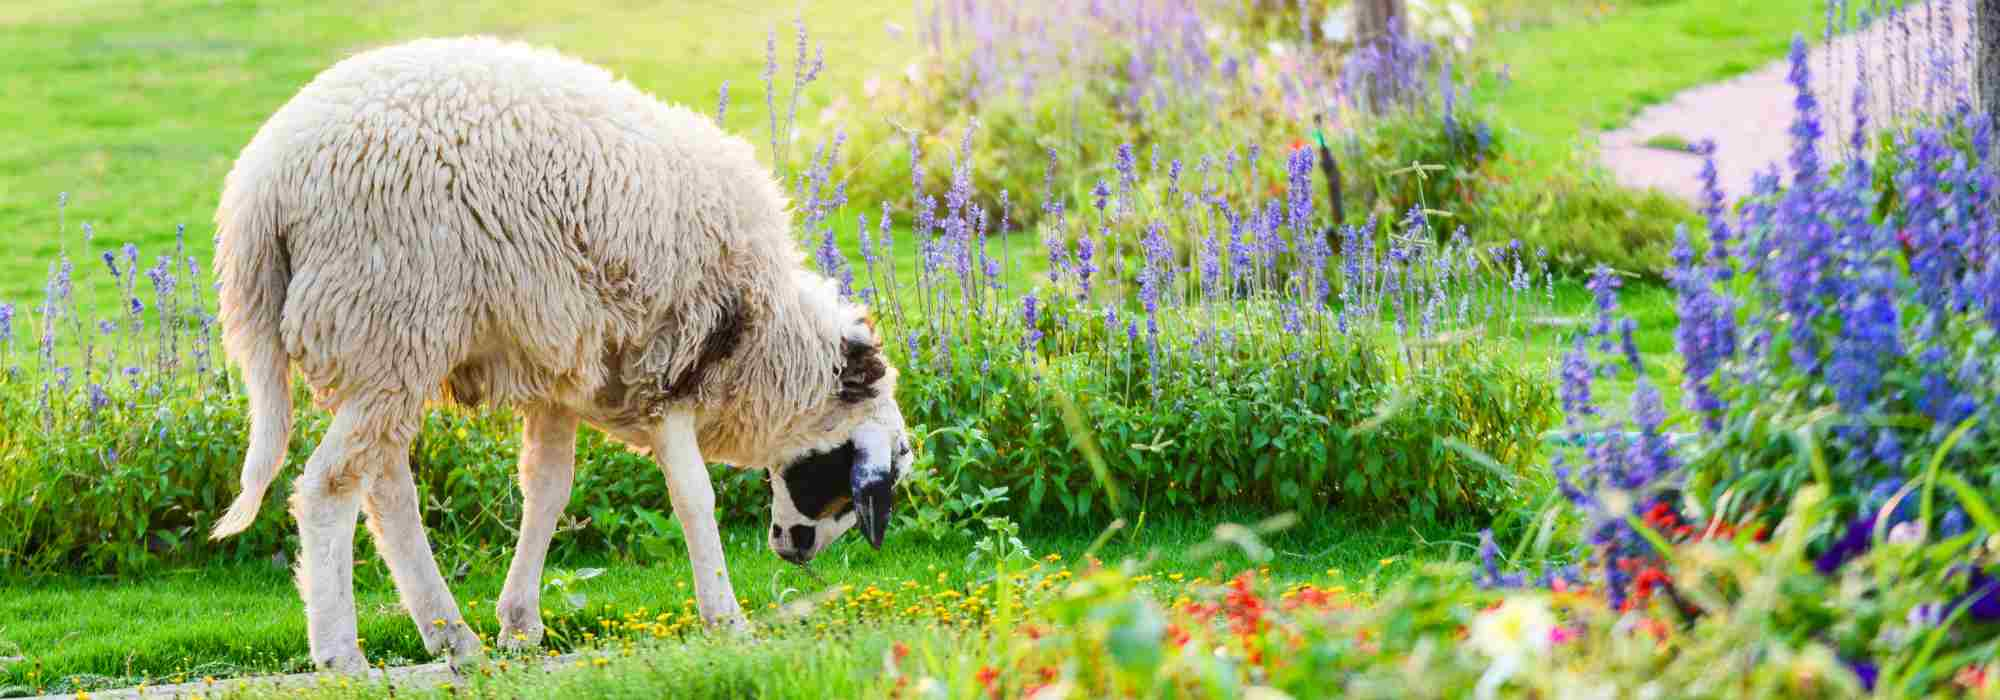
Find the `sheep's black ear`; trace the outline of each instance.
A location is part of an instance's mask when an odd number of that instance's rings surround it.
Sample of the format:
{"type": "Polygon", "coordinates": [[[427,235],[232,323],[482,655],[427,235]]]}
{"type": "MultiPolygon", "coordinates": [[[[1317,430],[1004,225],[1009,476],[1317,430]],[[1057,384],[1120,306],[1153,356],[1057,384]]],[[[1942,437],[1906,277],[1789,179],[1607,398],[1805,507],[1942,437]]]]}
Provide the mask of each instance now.
{"type": "Polygon", "coordinates": [[[876,385],[887,373],[888,369],[879,344],[871,330],[866,339],[844,338],[842,342],[842,359],[838,396],[841,401],[852,404],[874,399],[878,393],[876,385]]]}

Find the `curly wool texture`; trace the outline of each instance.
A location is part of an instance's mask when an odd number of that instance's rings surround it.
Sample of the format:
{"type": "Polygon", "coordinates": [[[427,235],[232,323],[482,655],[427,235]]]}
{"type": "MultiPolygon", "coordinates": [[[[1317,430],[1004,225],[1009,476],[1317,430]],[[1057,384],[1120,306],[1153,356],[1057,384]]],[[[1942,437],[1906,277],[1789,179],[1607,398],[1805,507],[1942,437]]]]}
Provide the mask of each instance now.
{"type": "MultiPolygon", "coordinates": [[[[827,442],[862,419],[869,407],[836,400],[853,344],[880,345],[860,308],[841,301],[831,281],[805,270],[779,185],[755,160],[753,147],[691,110],[661,103],[600,68],[533,46],[485,38],[421,40],[355,55],[319,74],[261,128],[226,179],[218,214],[217,270],[226,350],[245,367],[256,424],[244,474],[246,497],[260,496],[281,463],[290,419],[288,367],[295,362],[326,409],[365,401],[381,419],[360,432],[404,443],[424,402],[442,395],[464,403],[550,403],[573,407],[592,423],[633,445],[669,409],[698,414],[700,450],[710,460],[754,467],[827,442]]],[[[892,368],[869,378],[888,395],[896,377],[892,368]]]]}

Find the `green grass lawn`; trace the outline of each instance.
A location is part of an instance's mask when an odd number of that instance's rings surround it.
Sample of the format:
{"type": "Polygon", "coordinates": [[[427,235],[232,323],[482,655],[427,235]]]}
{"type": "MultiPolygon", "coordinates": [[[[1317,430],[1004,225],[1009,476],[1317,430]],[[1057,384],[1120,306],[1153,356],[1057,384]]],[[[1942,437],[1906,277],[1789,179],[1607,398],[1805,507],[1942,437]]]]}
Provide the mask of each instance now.
{"type": "MultiPolygon", "coordinates": [[[[289,571],[274,564],[241,564],[162,572],[127,580],[61,580],[0,584],[0,657],[19,655],[27,659],[0,671],[0,697],[38,682],[56,687],[80,677],[90,686],[307,669],[304,617],[289,571]]],[[[753,612],[838,585],[903,589],[915,582],[928,591],[967,588],[992,575],[992,564],[968,565],[969,539],[929,542],[914,534],[893,532],[879,553],[849,536],[814,562],[818,580],[768,553],[760,527],[727,530],[724,542],[737,592],[753,612]]],[[[1469,557],[1477,540],[1473,529],[1321,516],[1266,537],[1271,575],[1281,581],[1339,582],[1364,591],[1422,562],[1469,557]]],[[[1224,549],[1208,559],[1195,552],[1220,523],[1252,524],[1264,515],[1239,512],[1150,514],[1113,534],[1096,556],[1110,563],[1129,557],[1147,561],[1147,571],[1218,579],[1255,564],[1239,549],[1224,549]]],[[[591,609],[586,624],[610,605],[612,617],[633,609],[676,610],[691,597],[686,559],[671,557],[652,563],[578,561],[551,563],[574,568],[601,565],[607,572],[576,586],[591,609]]],[[[363,560],[356,576],[361,637],[371,661],[428,660],[413,625],[399,606],[385,568],[373,558],[363,560]]],[[[485,635],[497,631],[491,608],[504,578],[503,570],[472,573],[451,586],[470,622],[485,635]]],[[[1100,532],[1077,524],[1023,536],[1036,558],[1059,554],[1063,562],[1076,562],[1100,532]]],[[[559,612],[562,596],[545,592],[544,607],[559,612]]]]}
{"type": "Polygon", "coordinates": [[[1507,67],[1512,79],[1503,86],[1488,71],[1476,88],[1476,95],[1494,109],[1502,127],[1511,131],[1514,156],[1530,176],[1578,166],[1578,149],[1591,143],[1594,132],[1617,128],[1645,107],[1668,100],[1678,91],[1742,74],[1784,57],[1794,34],[1802,32],[1815,43],[1824,30],[1825,0],[1650,0],[1610,3],[1611,11],[1599,13],[1564,2],[1508,3],[1513,13],[1530,17],[1519,30],[1496,32],[1484,36],[1476,57],[1489,68],[1507,67]],[[1531,13],[1518,5],[1552,5],[1567,11],[1531,13]]]}
{"type": "MultiPolygon", "coordinates": [[[[907,54],[914,41],[892,41],[888,23],[906,24],[911,5],[895,0],[824,0],[796,3],[715,3],[686,0],[654,4],[599,0],[555,4],[520,0],[438,3],[170,0],[143,2],[119,1],[84,3],[19,2],[0,5],[0,63],[8,66],[0,107],[9,137],[0,140],[0,232],[10,244],[0,263],[0,302],[39,303],[49,264],[66,244],[76,257],[83,223],[96,228],[95,251],[136,243],[146,263],[173,250],[176,225],[187,225],[190,252],[207,261],[222,177],[261,123],[316,73],[358,50],[420,36],[489,33],[550,45],[609,68],[665,99],[713,112],[722,82],[731,84],[727,127],[761,144],[766,137],[763,71],[767,31],[777,29],[781,92],[788,89],[794,46],[792,19],[802,15],[815,41],[824,42],[828,69],[800,103],[801,121],[809,120],[838,84],[851,84],[907,54]],[[66,211],[57,208],[60,193],[69,193],[66,211]]],[[[110,300],[108,277],[92,274],[84,292],[97,300],[110,300]]]]}

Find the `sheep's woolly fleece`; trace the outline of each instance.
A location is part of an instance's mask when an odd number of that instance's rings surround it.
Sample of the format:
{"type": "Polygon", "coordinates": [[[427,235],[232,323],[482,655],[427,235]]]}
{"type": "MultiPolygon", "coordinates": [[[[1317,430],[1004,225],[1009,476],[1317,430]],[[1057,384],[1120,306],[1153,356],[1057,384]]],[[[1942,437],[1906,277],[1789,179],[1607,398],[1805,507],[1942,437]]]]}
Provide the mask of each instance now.
{"type": "MultiPolygon", "coordinates": [[[[545,403],[576,407],[590,422],[629,442],[668,408],[700,414],[699,447],[709,461],[760,467],[843,434],[867,413],[838,405],[843,365],[880,344],[859,308],[841,301],[829,280],[805,270],[780,187],[755,159],[753,147],[696,112],[657,101],[601,68],[532,46],[483,37],[418,41],[359,54],[322,72],[264,124],[228,175],[217,217],[221,312],[226,346],[252,377],[251,402],[284,407],[280,425],[255,429],[249,461],[276,472],[290,416],[283,366],[296,361],[325,408],[366,401],[382,419],[360,432],[403,443],[425,401],[443,395],[465,403],[545,403]]],[[[895,372],[870,356],[866,387],[893,387],[895,372]]]]}

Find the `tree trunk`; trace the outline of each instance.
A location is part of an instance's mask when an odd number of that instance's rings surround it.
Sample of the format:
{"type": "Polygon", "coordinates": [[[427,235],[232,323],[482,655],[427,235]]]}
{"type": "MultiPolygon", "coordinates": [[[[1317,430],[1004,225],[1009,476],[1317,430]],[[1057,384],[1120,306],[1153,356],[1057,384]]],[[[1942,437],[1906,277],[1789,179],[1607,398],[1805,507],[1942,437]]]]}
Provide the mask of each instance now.
{"type": "Polygon", "coordinates": [[[1377,74],[1365,77],[1358,87],[1363,94],[1359,96],[1371,110],[1382,110],[1397,98],[1394,92],[1397,88],[1393,77],[1380,74],[1389,70],[1398,61],[1394,54],[1399,49],[1394,35],[1407,31],[1407,18],[1404,7],[1404,0],[1355,0],[1353,7],[1355,47],[1373,47],[1378,58],[1374,62],[1377,74]]]}
{"type": "Polygon", "coordinates": [[[1400,28],[1405,21],[1404,0],[1355,0],[1354,6],[1355,36],[1357,46],[1380,40],[1388,34],[1391,20],[1395,20],[1400,28]]]}
{"type": "Polygon", "coordinates": [[[1982,108],[1996,126],[2000,126],[2000,0],[1977,0],[1971,20],[1977,44],[1976,87],[1982,108]]]}

